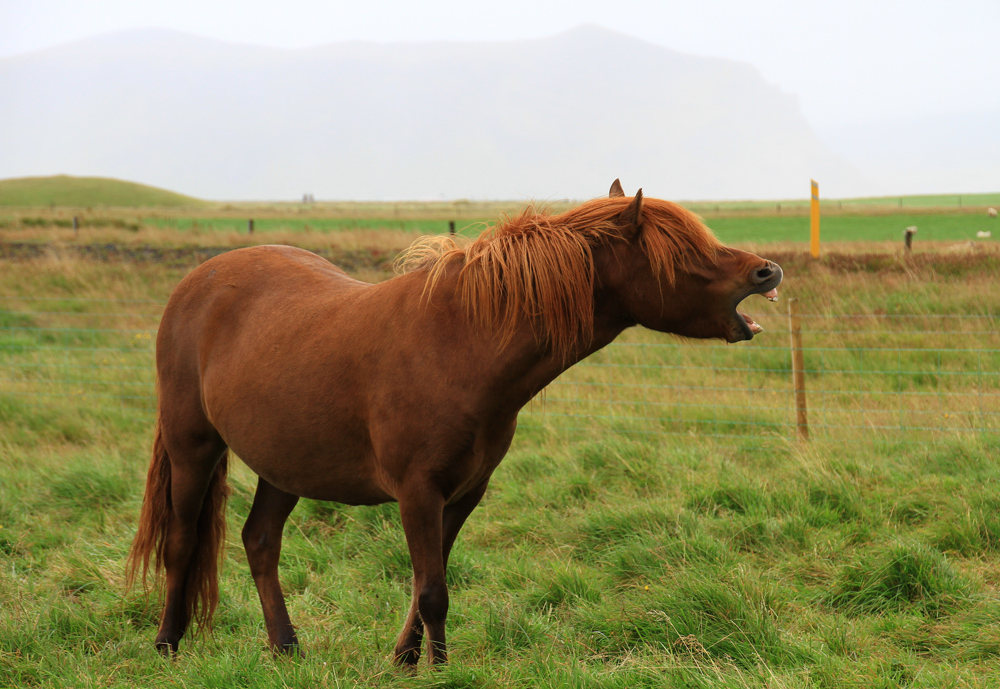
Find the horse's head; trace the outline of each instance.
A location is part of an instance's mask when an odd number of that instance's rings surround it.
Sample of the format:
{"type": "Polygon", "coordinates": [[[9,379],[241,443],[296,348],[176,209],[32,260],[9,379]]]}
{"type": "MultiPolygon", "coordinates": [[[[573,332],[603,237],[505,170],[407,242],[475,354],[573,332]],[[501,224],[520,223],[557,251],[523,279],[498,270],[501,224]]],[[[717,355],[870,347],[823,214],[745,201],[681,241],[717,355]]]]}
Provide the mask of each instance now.
{"type": "MultiPolygon", "coordinates": [[[[721,245],[695,216],[678,205],[655,199],[644,200],[641,190],[631,200],[623,198],[624,208],[615,216],[621,230],[621,242],[613,242],[602,285],[616,294],[616,299],[628,320],[658,331],[696,338],[719,338],[731,343],[750,339],[763,329],[749,316],[737,310],[740,303],[749,296],[759,294],[773,301],[777,301],[777,288],[782,279],[782,269],[775,263],[747,252],[721,245]]],[[[611,198],[625,197],[617,180],[611,190],[611,198]]]]}

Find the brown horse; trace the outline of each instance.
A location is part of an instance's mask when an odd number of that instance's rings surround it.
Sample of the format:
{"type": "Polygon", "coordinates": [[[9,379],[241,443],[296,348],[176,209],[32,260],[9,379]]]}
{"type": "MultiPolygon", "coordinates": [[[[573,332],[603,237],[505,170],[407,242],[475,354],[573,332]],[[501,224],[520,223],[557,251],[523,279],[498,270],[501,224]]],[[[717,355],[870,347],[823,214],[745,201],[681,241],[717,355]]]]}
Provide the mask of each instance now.
{"type": "Polygon", "coordinates": [[[445,572],[451,546],[513,440],[518,411],[566,368],[613,341],[623,330],[636,325],[689,337],[746,341],[762,328],[735,307],[756,292],[774,299],[783,273],[775,263],[721,245],[695,215],[667,201],[624,196],[617,179],[609,195],[558,215],[526,212],[499,224],[463,248],[447,237],[418,242],[407,254],[402,275],[376,285],[359,282],[315,254],[288,246],[263,246],[232,251],[205,262],[181,281],[167,304],[157,336],[158,420],[138,532],[130,554],[129,581],[146,574],[155,555],[155,570],[165,569],[166,598],[155,646],[167,654],[174,651],[193,617],[207,625],[218,602],[217,567],[223,537],[228,449],[260,475],[257,491],[242,536],[273,649],[286,652],[299,649],[277,576],[283,525],[300,496],[355,505],[397,501],[414,571],[412,602],[393,654],[397,663],[416,664],[426,632],[431,663],[446,661],[445,624],[448,602],[445,572]]]}

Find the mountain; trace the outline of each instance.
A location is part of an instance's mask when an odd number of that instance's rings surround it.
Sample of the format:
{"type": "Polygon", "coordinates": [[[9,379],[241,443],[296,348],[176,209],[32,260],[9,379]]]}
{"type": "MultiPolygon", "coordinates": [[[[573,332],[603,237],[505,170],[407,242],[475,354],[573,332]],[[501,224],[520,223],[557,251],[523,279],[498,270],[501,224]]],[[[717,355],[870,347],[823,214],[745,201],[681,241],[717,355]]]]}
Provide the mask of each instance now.
{"type": "Polygon", "coordinates": [[[616,176],[622,178],[629,192],[642,185],[648,194],[676,199],[803,197],[811,177],[821,179],[825,196],[871,193],[867,183],[854,168],[824,147],[802,116],[795,98],[766,83],[754,68],[738,62],[682,54],[605,29],[587,26],[544,39],[487,43],[341,43],[298,51],[233,44],[162,30],[130,31],[0,60],[0,177],[65,173],[134,179],[207,199],[296,199],[309,192],[322,199],[479,198],[587,198],[600,194],[616,176]]]}

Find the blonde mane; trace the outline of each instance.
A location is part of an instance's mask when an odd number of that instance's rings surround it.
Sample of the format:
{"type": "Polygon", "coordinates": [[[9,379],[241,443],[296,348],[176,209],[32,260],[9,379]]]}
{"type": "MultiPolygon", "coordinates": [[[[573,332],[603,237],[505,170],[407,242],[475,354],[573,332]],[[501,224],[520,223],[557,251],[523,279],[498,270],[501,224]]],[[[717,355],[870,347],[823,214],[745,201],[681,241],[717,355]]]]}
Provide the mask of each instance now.
{"type": "MultiPolygon", "coordinates": [[[[601,243],[621,237],[624,229],[617,219],[633,199],[620,197],[593,200],[562,214],[550,215],[531,206],[519,215],[505,219],[464,245],[449,236],[421,237],[397,259],[397,272],[429,271],[424,295],[431,296],[447,266],[459,260],[462,266],[458,278],[458,295],[473,321],[496,334],[501,347],[508,343],[523,323],[530,322],[540,340],[549,343],[556,353],[565,357],[579,341],[589,342],[593,332],[594,267],[593,248],[601,243]]],[[[721,245],[699,218],[677,204],[657,199],[644,199],[638,242],[657,273],[673,284],[677,270],[694,262],[711,261],[721,245]]]]}

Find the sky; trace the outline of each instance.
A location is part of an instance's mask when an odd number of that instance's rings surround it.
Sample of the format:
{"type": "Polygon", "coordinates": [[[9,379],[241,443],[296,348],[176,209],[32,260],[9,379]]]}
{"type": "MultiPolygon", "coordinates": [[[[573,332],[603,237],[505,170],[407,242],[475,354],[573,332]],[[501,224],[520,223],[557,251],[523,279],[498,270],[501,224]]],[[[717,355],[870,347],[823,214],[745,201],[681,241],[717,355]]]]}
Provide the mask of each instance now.
{"type": "Polygon", "coordinates": [[[600,25],[683,53],[727,58],[751,64],[771,83],[798,97],[803,114],[813,126],[822,127],[1000,108],[1000,0],[795,0],[705,0],[674,2],[667,0],[477,0],[370,1],[274,0],[0,0],[0,58],[29,52],[96,35],[134,28],[168,28],[233,42],[297,49],[344,41],[496,41],[543,37],[586,23],[600,25]]]}

